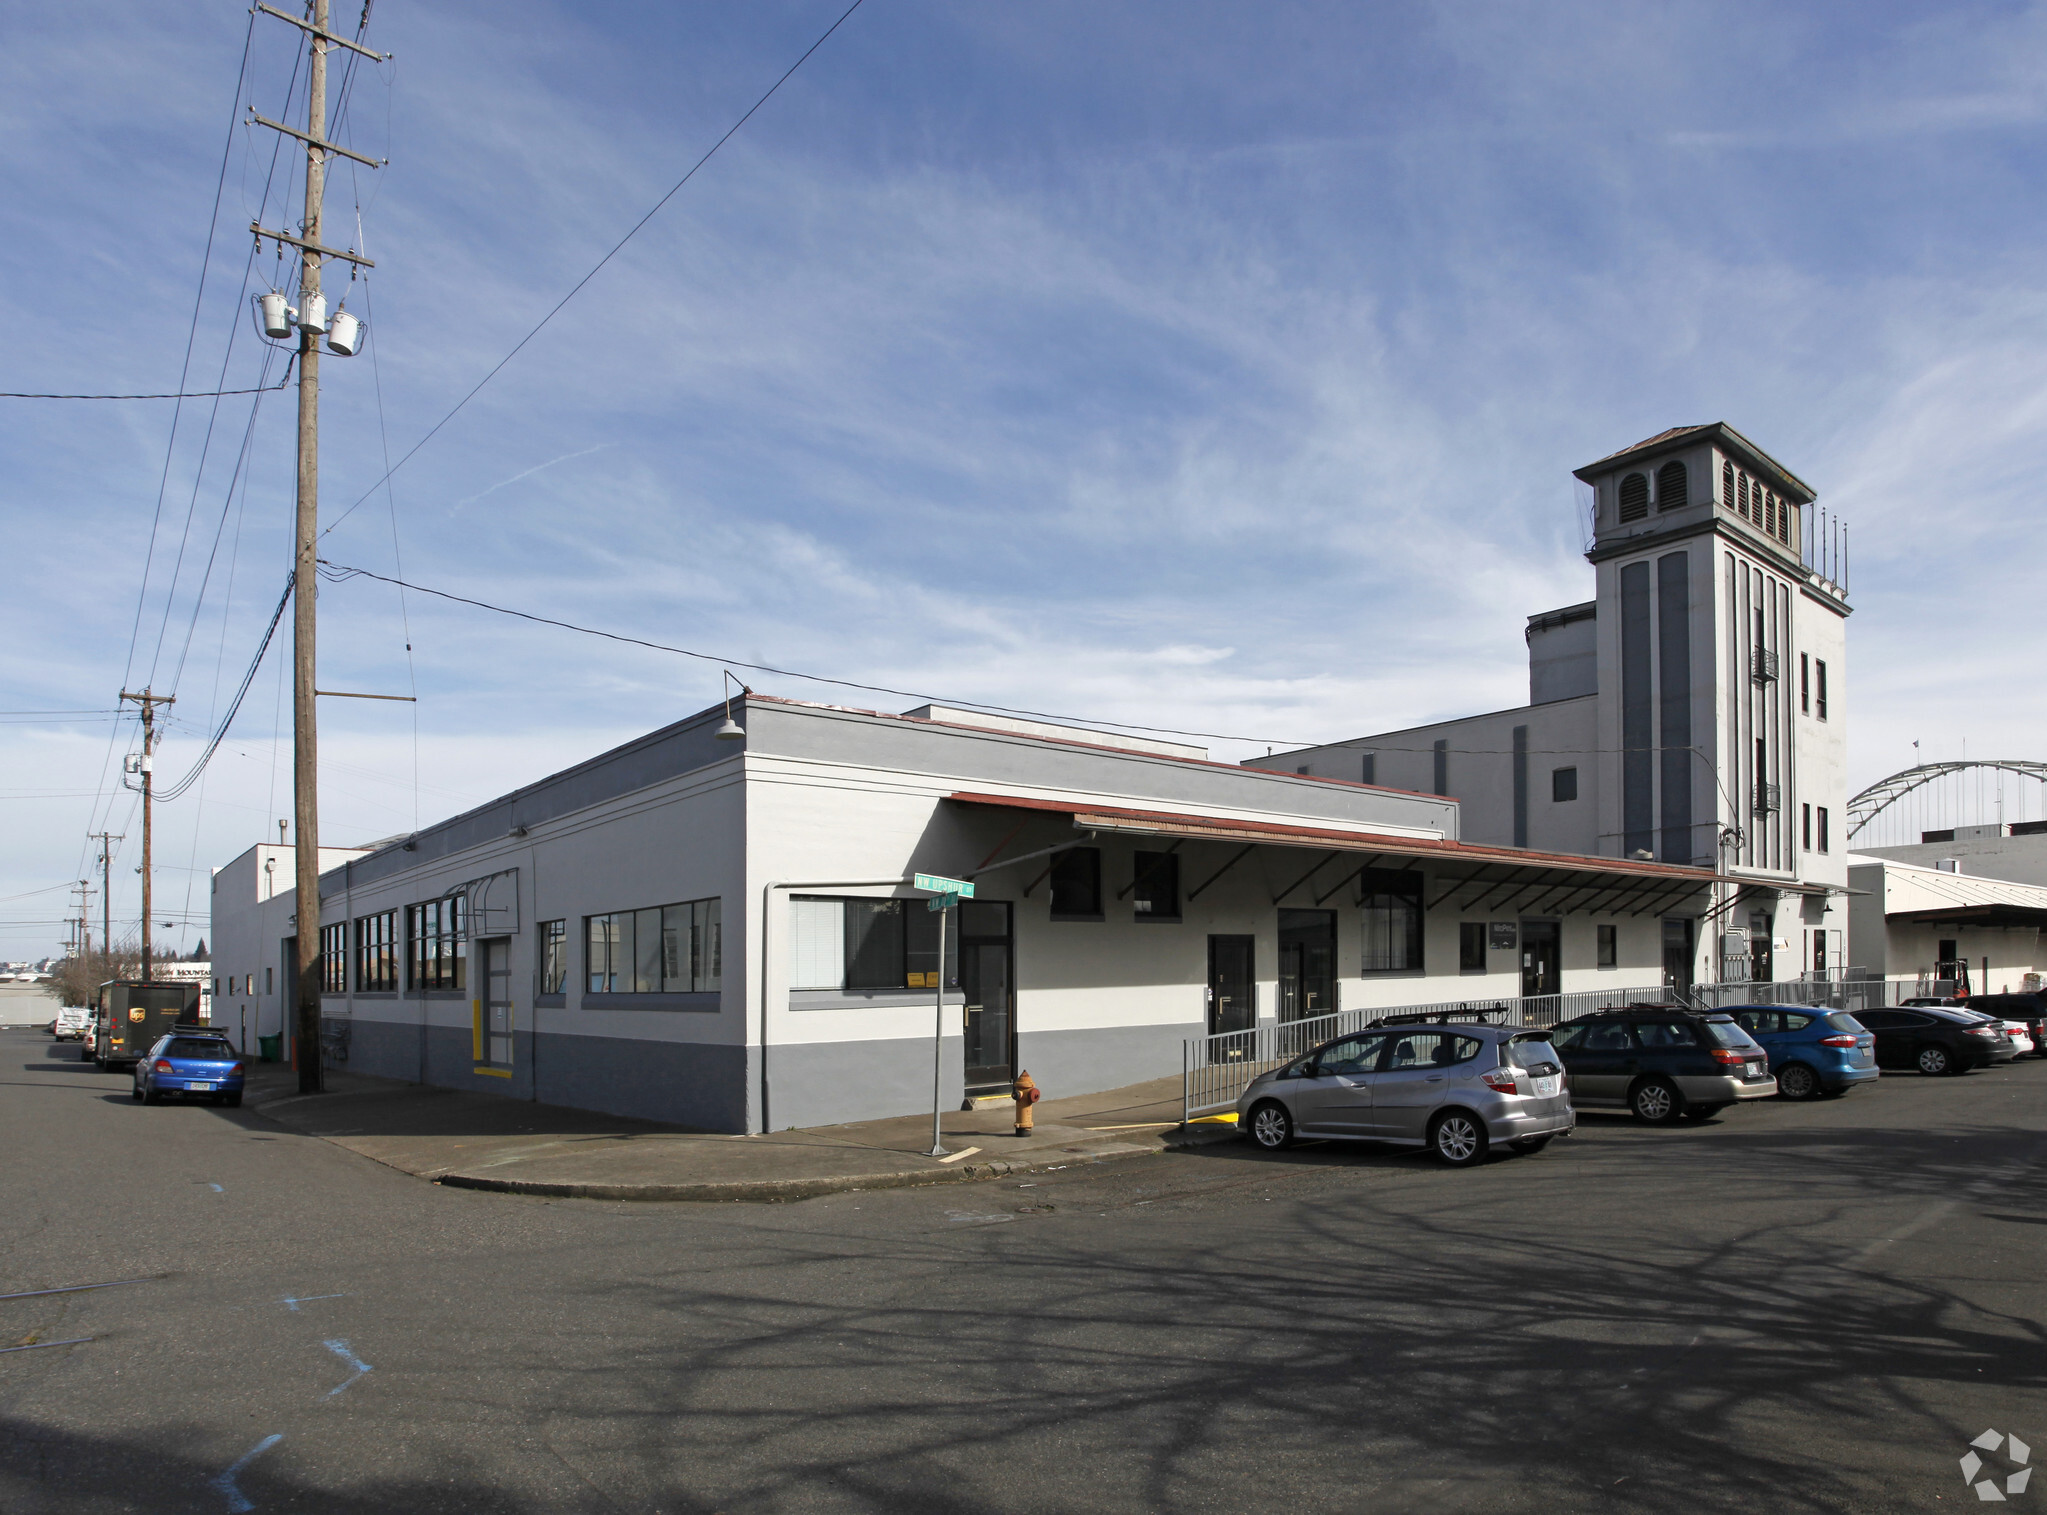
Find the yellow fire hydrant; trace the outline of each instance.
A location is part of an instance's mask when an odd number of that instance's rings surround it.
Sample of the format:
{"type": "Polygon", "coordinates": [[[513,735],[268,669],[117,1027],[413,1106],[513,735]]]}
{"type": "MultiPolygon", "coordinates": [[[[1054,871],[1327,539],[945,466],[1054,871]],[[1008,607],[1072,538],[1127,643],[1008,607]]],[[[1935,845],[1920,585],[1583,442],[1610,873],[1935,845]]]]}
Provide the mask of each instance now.
{"type": "Polygon", "coordinates": [[[1027,1070],[1020,1073],[1014,1083],[1013,1096],[1016,1107],[1014,1135],[1024,1137],[1030,1135],[1033,1129],[1033,1107],[1041,1096],[1041,1092],[1027,1070]]]}

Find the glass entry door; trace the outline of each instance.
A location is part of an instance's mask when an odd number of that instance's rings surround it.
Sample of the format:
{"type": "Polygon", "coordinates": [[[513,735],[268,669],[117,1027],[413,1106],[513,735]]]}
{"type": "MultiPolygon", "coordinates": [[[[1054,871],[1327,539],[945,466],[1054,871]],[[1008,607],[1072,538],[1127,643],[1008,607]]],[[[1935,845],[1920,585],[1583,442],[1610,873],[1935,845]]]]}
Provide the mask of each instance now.
{"type": "Polygon", "coordinates": [[[1251,1029],[1256,1020],[1254,964],[1255,937],[1248,935],[1211,935],[1208,939],[1209,970],[1208,989],[1208,1034],[1214,1035],[1251,1029]]]}
{"type": "Polygon", "coordinates": [[[1558,995],[1561,987],[1560,958],[1560,922],[1553,920],[1525,919],[1520,922],[1522,953],[1522,996],[1558,995]]]}
{"type": "Polygon", "coordinates": [[[966,901],[954,913],[960,937],[958,967],[963,995],[965,1083],[968,1092],[1006,1090],[1014,1080],[1015,1000],[1009,903],[997,901],[966,901]]]}
{"type": "Polygon", "coordinates": [[[1283,909],[1279,911],[1279,1019],[1287,1022],[1334,1014],[1336,975],[1335,926],[1336,914],[1333,910],[1283,909]]]}

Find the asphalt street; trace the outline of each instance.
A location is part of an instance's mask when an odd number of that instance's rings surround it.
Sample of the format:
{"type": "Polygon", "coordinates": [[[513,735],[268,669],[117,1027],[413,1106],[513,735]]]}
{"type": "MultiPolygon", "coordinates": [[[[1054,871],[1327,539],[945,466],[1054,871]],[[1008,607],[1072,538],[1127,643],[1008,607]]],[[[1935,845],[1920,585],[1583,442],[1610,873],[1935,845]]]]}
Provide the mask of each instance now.
{"type": "Polygon", "coordinates": [[[38,1032],[0,1032],[0,1294],[120,1281],[120,1287],[0,1299],[0,1360],[0,1511],[484,1511],[515,1512],[1925,1510],[1979,1502],[1958,1469],[1969,1440],[1989,1428],[2047,1448],[2047,1061],[1939,1080],[1901,1073],[1838,1102],[1738,1108],[1703,1126],[1654,1131],[1598,1114],[1546,1152],[1452,1173],[1417,1155],[1322,1145],[1264,1157],[1232,1144],[943,1189],[843,1194],[787,1205],[614,1204],[498,1195],[436,1187],[245,1111],[131,1104],[126,1075],[99,1074],[38,1032]]]}

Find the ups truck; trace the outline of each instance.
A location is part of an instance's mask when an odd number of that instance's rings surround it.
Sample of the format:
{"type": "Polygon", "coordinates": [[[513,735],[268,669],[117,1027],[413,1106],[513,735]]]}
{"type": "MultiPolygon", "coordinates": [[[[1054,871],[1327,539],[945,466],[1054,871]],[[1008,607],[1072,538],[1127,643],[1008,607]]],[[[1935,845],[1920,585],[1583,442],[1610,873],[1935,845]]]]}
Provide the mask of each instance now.
{"type": "Polygon", "coordinates": [[[195,1026],[199,1023],[201,985],[195,981],[111,981],[100,986],[91,1039],[82,1053],[102,1069],[130,1065],[140,1060],[158,1039],[182,1025],[195,1026]]]}

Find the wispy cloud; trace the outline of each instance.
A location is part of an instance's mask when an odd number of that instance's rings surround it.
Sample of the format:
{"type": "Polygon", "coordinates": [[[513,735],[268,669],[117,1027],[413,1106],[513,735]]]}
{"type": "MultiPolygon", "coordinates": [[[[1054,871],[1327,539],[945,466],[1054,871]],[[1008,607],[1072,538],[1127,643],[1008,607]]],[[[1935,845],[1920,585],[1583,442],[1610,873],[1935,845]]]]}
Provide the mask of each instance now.
{"type": "Polygon", "coordinates": [[[618,444],[607,442],[577,451],[566,453],[530,467],[497,482],[476,493],[456,502],[451,510],[459,510],[511,485],[518,483],[560,463],[587,456],[609,449],[618,444]]]}

